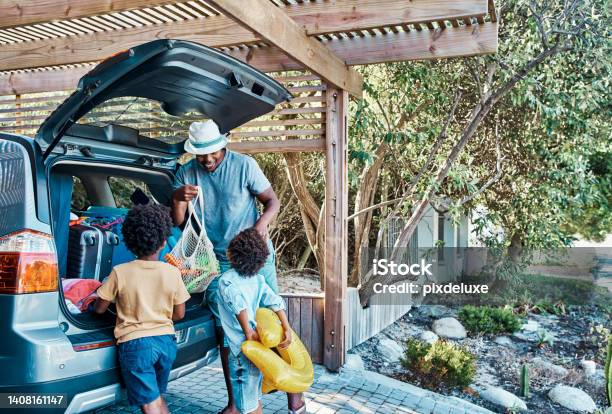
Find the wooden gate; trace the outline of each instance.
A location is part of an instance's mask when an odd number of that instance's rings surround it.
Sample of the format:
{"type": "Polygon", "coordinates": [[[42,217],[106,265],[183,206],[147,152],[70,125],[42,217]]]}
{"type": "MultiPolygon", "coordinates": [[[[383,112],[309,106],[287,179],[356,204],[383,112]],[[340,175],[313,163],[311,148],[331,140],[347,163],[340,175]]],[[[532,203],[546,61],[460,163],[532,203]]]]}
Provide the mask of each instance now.
{"type": "Polygon", "coordinates": [[[294,294],[286,293],[281,295],[286,301],[288,318],[289,322],[308,350],[314,363],[323,363],[323,327],[324,305],[324,294],[294,294]]]}

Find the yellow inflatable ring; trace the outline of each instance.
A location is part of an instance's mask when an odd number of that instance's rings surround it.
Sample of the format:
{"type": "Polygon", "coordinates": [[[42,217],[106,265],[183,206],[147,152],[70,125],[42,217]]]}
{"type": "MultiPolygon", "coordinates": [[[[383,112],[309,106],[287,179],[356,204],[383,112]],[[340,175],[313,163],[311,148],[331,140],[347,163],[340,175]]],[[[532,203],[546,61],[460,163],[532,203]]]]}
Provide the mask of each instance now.
{"type": "Polygon", "coordinates": [[[282,327],[276,313],[269,309],[259,308],[256,313],[257,331],[261,342],[246,340],[241,346],[241,350],[250,361],[259,368],[264,376],[262,390],[264,394],[276,389],[290,393],[300,393],[306,391],[312,384],[314,380],[314,371],[311,359],[305,347],[295,332],[291,330],[292,340],[289,346],[285,348],[278,347],[284,336],[282,327]],[[272,348],[277,348],[278,354],[274,352],[272,348]]]}

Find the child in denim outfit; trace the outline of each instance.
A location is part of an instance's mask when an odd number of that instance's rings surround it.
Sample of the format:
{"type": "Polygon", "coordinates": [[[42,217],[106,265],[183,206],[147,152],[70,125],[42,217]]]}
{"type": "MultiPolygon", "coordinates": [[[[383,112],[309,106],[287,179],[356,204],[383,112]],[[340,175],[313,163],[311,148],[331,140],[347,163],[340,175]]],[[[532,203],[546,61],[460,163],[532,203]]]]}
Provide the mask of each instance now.
{"type": "Polygon", "coordinates": [[[112,301],[116,303],[117,317],[114,333],[117,340],[119,361],[130,404],[140,406],[143,413],[169,413],[168,409],[161,395],[166,389],[171,368],[177,352],[173,322],[182,319],[185,313],[185,302],[190,298],[177,268],[159,261],[159,254],[171,232],[172,224],[168,209],[159,205],[149,204],[142,206],[136,206],[130,210],[123,224],[122,231],[126,246],[138,258],[134,261],[116,266],[102,286],[96,291],[99,297],[94,304],[94,310],[98,313],[104,313],[112,301]]]}
{"type": "Polygon", "coordinates": [[[219,292],[221,299],[219,309],[222,326],[230,349],[229,370],[236,408],[240,414],[255,413],[262,413],[261,402],[262,373],[241,351],[241,344],[246,340],[259,340],[256,330],[255,314],[258,307],[269,307],[278,314],[286,336],[279,347],[287,347],[291,341],[290,327],[284,310],[285,306],[283,299],[270,288],[262,275],[258,273],[265,263],[269,253],[267,243],[254,228],[249,228],[239,233],[230,243],[227,250],[227,255],[232,267],[219,277],[219,292]]]}

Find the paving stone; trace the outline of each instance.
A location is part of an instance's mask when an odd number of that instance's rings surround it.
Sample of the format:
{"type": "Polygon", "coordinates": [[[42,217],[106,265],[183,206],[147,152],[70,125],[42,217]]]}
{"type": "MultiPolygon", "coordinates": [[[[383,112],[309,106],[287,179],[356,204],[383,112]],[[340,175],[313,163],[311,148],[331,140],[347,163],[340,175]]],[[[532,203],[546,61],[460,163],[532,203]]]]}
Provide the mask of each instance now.
{"type": "Polygon", "coordinates": [[[371,403],[380,405],[385,401],[383,400],[385,399],[381,398],[375,394],[370,399],[370,401],[371,403]]]}
{"type": "Polygon", "coordinates": [[[378,386],[378,384],[372,383],[364,383],[361,388],[363,390],[374,392],[377,390],[378,386]]]}
{"type": "Polygon", "coordinates": [[[436,401],[427,398],[423,398],[419,400],[417,404],[417,408],[425,410],[429,410],[433,411],[434,408],[436,404],[436,401]]]}
{"type": "Polygon", "coordinates": [[[433,413],[434,414],[450,414],[452,407],[444,403],[438,402],[437,402],[434,408],[433,413]]]}

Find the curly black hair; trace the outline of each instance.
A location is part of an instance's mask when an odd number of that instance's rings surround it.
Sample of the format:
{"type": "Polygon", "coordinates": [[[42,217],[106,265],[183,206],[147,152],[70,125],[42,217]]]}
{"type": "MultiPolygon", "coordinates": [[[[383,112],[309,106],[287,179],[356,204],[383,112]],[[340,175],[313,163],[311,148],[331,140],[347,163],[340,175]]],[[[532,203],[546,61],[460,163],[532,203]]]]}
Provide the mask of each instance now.
{"type": "Polygon", "coordinates": [[[137,205],[130,209],[122,226],[122,232],[125,244],[130,251],[138,258],[152,255],[161,248],[171,232],[173,224],[168,207],[151,203],[144,205],[137,205]]]}
{"type": "Polygon", "coordinates": [[[249,228],[240,232],[229,244],[227,251],[229,260],[232,266],[241,276],[250,277],[255,275],[264,265],[269,254],[267,243],[255,228],[249,228]]]}

